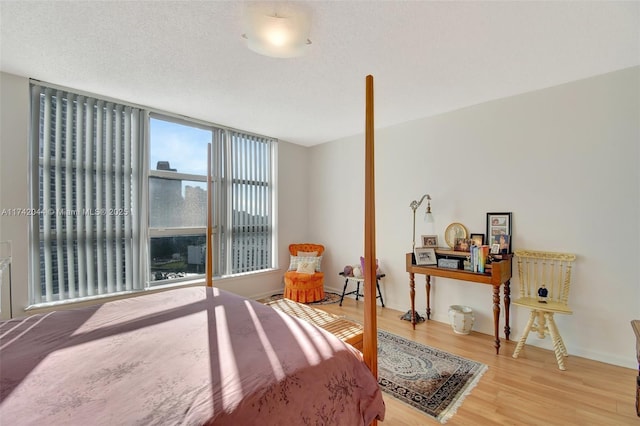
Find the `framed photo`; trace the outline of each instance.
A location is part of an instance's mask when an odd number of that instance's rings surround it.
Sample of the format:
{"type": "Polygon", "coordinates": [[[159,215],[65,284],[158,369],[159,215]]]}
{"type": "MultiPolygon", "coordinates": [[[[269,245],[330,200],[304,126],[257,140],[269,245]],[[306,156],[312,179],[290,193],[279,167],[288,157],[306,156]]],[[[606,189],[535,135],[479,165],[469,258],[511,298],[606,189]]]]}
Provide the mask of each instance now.
{"type": "Polygon", "coordinates": [[[425,247],[435,248],[438,246],[437,235],[423,235],[421,236],[422,242],[422,246],[425,247]]]}
{"type": "Polygon", "coordinates": [[[484,244],[484,234],[471,233],[470,235],[470,239],[472,240],[474,245],[479,246],[485,245],[484,244]]]}
{"type": "Polygon", "coordinates": [[[416,265],[436,265],[437,261],[435,252],[435,248],[427,248],[424,247],[420,248],[415,248],[416,265]]]}
{"type": "Polygon", "coordinates": [[[466,228],[462,223],[455,222],[448,225],[446,229],[444,235],[445,241],[450,248],[454,248],[456,239],[459,238],[468,238],[468,232],[466,228]]]}
{"type": "Polygon", "coordinates": [[[503,247],[501,245],[500,252],[502,253],[512,253],[511,247],[512,225],[512,212],[505,212],[503,213],[487,213],[486,231],[487,241],[489,244],[500,243],[499,238],[500,235],[505,235],[509,236],[508,241],[508,246],[505,252],[503,247]]]}
{"type": "Polygon", "coordinates": [[[471,240],[466,238],[456,238],[454,247],[454,251],[470,252],[470,248],[471,240]]]}
{"type": "Polygon", "coordinates": [[[502,254],[511,253],[510,246],[510,235],[502,234],[495,236],[494,241],[492,241],[492,248],[494,245],[498,245],[498,253],[502,254]]]}
{"type": "Polygon", "coordinates": [[[493,243],[495,244],[491,244],[491,249],[490,253],[493,254],[499,254],[500,252],[500,247],[498,243],[493,243]]]}

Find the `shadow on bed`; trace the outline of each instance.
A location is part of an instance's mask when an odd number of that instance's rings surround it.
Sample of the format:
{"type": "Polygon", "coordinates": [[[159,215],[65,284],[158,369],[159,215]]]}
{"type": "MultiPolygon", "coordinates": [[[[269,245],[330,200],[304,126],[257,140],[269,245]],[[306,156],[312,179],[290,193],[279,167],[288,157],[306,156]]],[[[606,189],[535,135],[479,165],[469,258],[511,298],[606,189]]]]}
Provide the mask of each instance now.
{"type": "Polygon", "coordinates": [[[19,420],[19,424],[72,422],[77,423],[121,423],[256,424],[299,424],[301,420],[333,419],[339,423],[367,424],[375,417],[383,418],[384,406],[377,382],[367,369],[358,353],[327,332],[261,304],[215,288],[191,287],[110,302],[95,306],[32,316],[0,323],[0,419],[19,420]]]}

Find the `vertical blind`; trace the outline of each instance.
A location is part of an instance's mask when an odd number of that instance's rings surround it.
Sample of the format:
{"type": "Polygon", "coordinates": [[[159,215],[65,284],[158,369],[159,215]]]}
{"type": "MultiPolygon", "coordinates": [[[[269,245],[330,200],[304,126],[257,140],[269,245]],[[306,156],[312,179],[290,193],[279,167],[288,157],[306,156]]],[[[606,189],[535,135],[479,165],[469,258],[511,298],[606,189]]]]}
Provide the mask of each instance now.
{"type": "Polygon", "coordinates": [[[33,124],[33,147],[38,147],[38,189],[34,206],[34,224],[40,231],[32,233],[39,248],[39,260],[32,263],[35,279],[32,288],[32,303],[50,302],[138,289],[143,288],[139,265],[139,202],[141,129],[142,111],[136,108],[33,84],[32,89],[33,124]]]}
{"type": "Polygon", "coordinates": [[[273,187],[272,183],[273,148],[274,140],[267,138],[230,131],[231,151],[232,198],[231,207],[232,233],[232,273],[241,273],[270,268],[272,264],[272,230],[273,226],[272,203],[273,187]]]}

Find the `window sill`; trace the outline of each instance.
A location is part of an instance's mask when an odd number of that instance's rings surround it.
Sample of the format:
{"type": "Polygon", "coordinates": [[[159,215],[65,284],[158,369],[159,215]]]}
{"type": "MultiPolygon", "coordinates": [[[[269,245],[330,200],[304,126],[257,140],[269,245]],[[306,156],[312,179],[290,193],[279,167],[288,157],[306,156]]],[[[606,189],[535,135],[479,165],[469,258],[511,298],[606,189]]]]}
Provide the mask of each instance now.
{"type": "MultiPolygon", "coordinates": [[[[67,300],[33,304],[26,307],[24,311],[30,314],[48,313],[56,310],[60,310],[78,308],[104,303],[111,301],[139,296],[140,295],[170,290],[175,288],[205,285],[205,278],[199,278],[197,279],[175,282],[159,285],[155,285],[141,290],[127,291],[114,294],[107,294],[67,300]]],[[[250,272],[219,277],[214,277],[213,282],[214,286],[218,283],[225,283],[262,275],[278,274],[282,274],[281,268],[273,268],[264,270],[250,272]]]]}

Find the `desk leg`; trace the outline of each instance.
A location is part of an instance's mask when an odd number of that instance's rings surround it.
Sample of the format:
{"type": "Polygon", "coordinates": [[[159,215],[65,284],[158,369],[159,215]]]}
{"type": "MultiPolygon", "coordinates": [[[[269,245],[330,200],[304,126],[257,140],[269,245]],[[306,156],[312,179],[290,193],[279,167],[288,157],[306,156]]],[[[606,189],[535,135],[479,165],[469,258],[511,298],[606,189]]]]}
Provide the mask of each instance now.
{"type": "Polygon", "coordinates": [[[504,296],[505,318],[505,324],[504,331],[506,340],[509,341],[510,339],[510,282],[508,279],[504,284],[504,296]]]}
{"type": "Polygon", "coordinates": [[[411,272],[409,274],[410,281],[409,286],[410,284],[410,296],[411,308],[412,318],[411,320],[414,331],[415,329],[416,322],[415,307],[415,274],[411,272]]]}
{"type": "Polygon", "coordinates": [[[430,308],[430,300],[431,280],[431,276],[427,275],[426,276],[426,285],[425,283],[426,293],[427,306],[426,310],[427,320],[430,320],[431,309],[430,308]]]}
{"type": "Polygon", "coordinates": [[[494,324],[494,328],[495,342],[496,354],[499,354],[500,345],[499,330],[500,303],[500,286],[493,285],[493,304],[494,324]]]}

